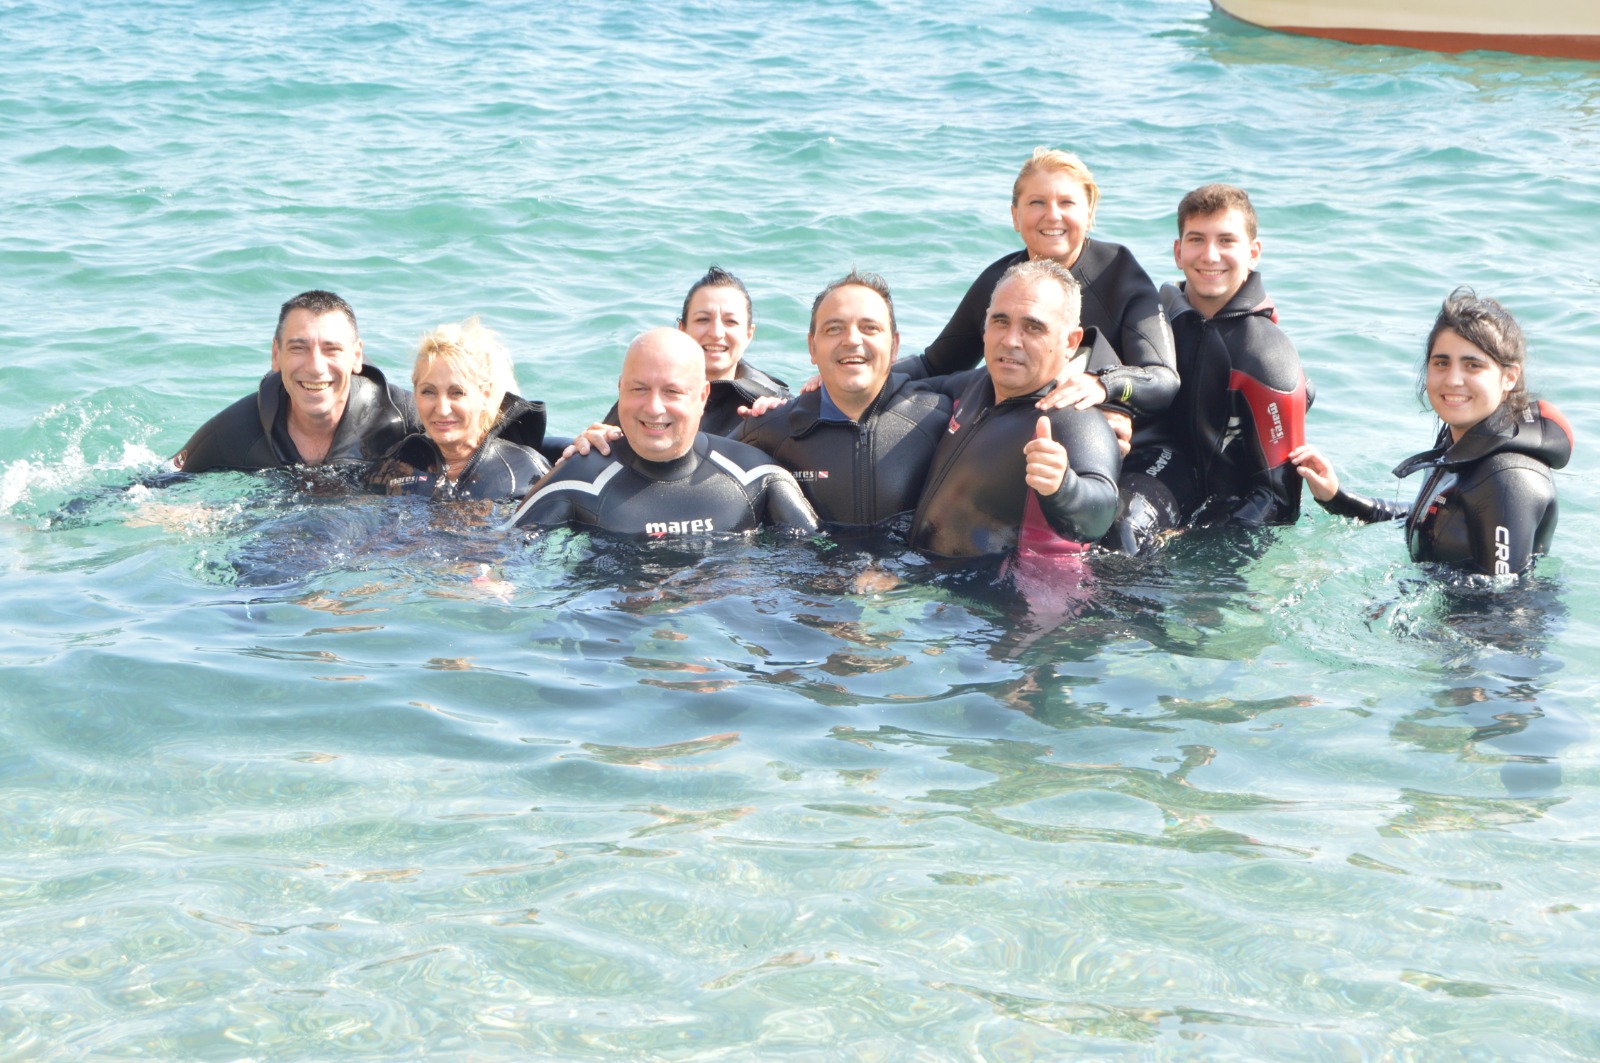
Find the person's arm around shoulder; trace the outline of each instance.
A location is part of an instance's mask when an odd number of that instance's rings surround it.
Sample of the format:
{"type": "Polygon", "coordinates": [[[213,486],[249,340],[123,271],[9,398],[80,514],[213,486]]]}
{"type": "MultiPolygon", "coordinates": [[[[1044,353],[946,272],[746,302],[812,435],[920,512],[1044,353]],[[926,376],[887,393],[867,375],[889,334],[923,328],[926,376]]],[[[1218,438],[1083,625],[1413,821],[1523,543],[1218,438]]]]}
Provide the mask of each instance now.
{"type": "Polygon", "coordinates": [[[1395,504],[1350,493],[1343,489],[1333,465],[1316,445],[1304,444],[1291,450],[1288,456],[1317,502],[1332,515],[1352,518],[1368,523],[1394,520],[1407,517],[1410,507],[1395,504]]]}

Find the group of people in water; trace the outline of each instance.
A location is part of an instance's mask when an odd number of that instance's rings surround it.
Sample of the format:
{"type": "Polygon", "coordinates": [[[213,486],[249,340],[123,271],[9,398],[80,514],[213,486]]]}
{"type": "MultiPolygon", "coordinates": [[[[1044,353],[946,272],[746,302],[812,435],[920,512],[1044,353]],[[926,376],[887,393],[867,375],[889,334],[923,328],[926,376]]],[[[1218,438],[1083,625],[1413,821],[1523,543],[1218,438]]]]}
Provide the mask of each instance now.
{"type": "Polygon", "coordinates": [[[1432,448],[1401,463],[1395,475],[1428,472],[1412,506],[1381,502],[1345,491],[1328,456],[1304,440],[1311,389],[1256,270],[1261,248],[1249,195],[1229,184],[1198,187],[1179,203],[1174,258],[1184,281],[1158,290],[1127,248],[1089,236],[1100,189],[1076,155],[1040,147],[1024,164],[1012,188],[1012,222],[1024,245],[981,272],[939,336],[920,354],[901,358],[892,294],[879,275],[851,271],[814,299],[806,344],[817,375],[797,395],[743,357],[755,329],[750,297],[739,279],[715,266],[688,290],[677,325],[645,331],[625,351],[614,409],[568,444],[547,435],[544,405],[517,396],[509,353],[476,319],[438,327],[419,344],[409,393],[365,361],[353,310],[332,292],[308,291],[284,303],[261,386],[205,423],[173,459],[183,472],[318,466],[354,473],[375,492],[516,502],[509,525],[532,527],[572,522],[624,534],[664,537],[747,531],[766,525],[808,531],[828,526],[895,527],[916,548],[938,556],[1077,555],[1095,546],[1147,555],[1169,534],[1191,525],[1263,526],[1297,521],[1303,484],[1327,511],[1365,521],[1403,520],[1412,559],[1490,575],[1520,573],[1548,549],[1558,516],[1552,472],[1569,460],[1572,430],[1552,405],[1528,397],[1524,336],[1499,303],[1459,288],[1446,299],[1426,343],[1417,391],[1443,423],[1432,448]]]}

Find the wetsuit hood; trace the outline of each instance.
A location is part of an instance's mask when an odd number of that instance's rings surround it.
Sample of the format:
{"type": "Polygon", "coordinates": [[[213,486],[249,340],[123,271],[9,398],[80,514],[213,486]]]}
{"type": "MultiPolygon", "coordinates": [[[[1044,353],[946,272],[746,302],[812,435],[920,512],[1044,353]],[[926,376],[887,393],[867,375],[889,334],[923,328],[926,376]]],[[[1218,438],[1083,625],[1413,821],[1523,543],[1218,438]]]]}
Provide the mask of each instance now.
{"type": "MultiPolygon", "coordinates": [[[[1278,319],[1275,303],[1267,293],[1258,272],[1252,269],[1236,294],[1210,319],[1238,318],[1253,315],[1262,316],[1276,324],[1278,319]]],[[[1185,282],[1163,284],[1159,294],[1162,307],[1169,321],[1176,321],[1180,315],[1201,313],[1188,301],[1185,282]]]]}
{"type": "Polygon", "coordinates": [[[1563,468],[1570,459],[1574,441],[1572,429],[1562,414],[1550,403],[1542,400],[1532,404],[1522,414],[1514,414],[1503,404],[1487,417],[1471,428],[1457,441],[1452,442],[1448,426],[1442,429],[1435,447],[1405,460],[1393,470],[1395,476],[1403,478],[1422,468],[1446,468],[1465,465],[1495,454],[1517,454],[1531,457],[1553,469],[1563,468]]]}
{"type": "Polygon", "coordinates": [[[538,451],[543,446],[547,419],[545,402],[536,400],[527,400],[509,391],[502,399],[499,417],[486,434],[486,438],[497,438],[538,451]]]}

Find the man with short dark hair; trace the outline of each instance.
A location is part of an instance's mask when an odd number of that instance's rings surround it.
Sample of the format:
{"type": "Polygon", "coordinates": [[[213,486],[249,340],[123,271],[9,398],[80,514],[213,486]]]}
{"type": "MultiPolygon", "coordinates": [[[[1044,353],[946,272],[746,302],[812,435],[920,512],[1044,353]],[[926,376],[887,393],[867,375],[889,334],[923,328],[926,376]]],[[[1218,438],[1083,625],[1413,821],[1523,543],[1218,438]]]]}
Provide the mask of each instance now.
{"type": "Polygon", "coordinates": [[[389,384],[378,368],[366,364],[353,310],[342,298],[328,291],[314,290],[299,294],[282,305],[272,344],[271,366],[254,395],[246,396],[208,420],[172,459],[179,470],[193,473],[216,469],[251,471],[288,466],[367,467],[410,432],[422,430],[410,391],[389,384]]]}
{"type": "Polygon", "coordinates": [[[935,450],[948,422],[950,403],[945,396],[890,370],[899,346],[891,292],[880,275],[853,271],[819,292],[813,303],[807,344],[822,386],[743,424],[732,437],[760,448],[791,471],[823,522],[847,525],[876,525],[915,508],[935,450]]]}
{"type": "Polygon", "coordinates": [[[1085,333],[1079,322],[1080,294],[1073,275],[1053,260],[1038,258],[1009,267],[993,291],[985,325],[985,367],[950,378],[964,386],[934,458],[931,473],[912,522],[912,545],[946,557],[1003,554],[1020,545],[1038,551],[1084,550],[1103,535],[1117,510],[1116,479],[1120,463],[1115,437],[1098,411],[1069,408],[1041,413],[1034,405],[1063,375],[1085,333]]]}
{"type": "Polygon", "coordinates": [[[627,349],[618,383],[618,417],[623,437],[610,444],[608,455],[596,450],[569,458],[530,490],[509,523],[521,526],[577,522],[610,531],[662,538],[749,531],[766,524],[807,531],[817,528],[817,519],[791,475],[754,447],[699,431],[709,387],[702,347],[678,329],[658,328],[639,335],[627,349]]]}
{"type": "Polygon", "coordinates": [[[1288,453],[1303,441],[1309,390],[1295,346],[1276,325],[1276,309],[1255,269],[1261,253],[1256,214],[1246,192],[1228,184],[1210,184],[1189,192],[1180,203],[1173,259],[1186,279],[1162,289],[1162,305],[1173,332],[1181,382],[1179,392],[1148,443],[1144,442],[1124,462],[1122,510],[1106,542],[1132,554],[1147,551],[1162,531],[1187,524],[1257,526],[1293,523],[1299,516],[1302,484],[1288,453]]]}

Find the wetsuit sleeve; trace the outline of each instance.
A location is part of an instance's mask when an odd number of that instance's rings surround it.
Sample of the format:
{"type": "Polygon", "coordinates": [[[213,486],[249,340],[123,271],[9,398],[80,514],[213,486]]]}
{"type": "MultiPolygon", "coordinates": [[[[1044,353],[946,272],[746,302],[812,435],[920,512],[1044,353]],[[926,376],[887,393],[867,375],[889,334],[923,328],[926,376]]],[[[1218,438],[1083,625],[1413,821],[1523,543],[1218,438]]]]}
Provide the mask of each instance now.
{"type": "Polygon", "coordinates": [[[1474,566],[1484,574],[1499,575],[1520,573],[1528,567],[1533,556],[1541,527],[1553,512],[1556,502],[1553,485],[1549,477],[1529,468],[1515,466],[1498,470],[1463,490],[1461,501],[1465,511],[1467,532],[1474,566]]]}
{"type": "Polygon", "coordinates": [[[1109,528],[1117,512],[1118,502],[1116,481],[1120,471],[1120,456],[1114,436],[1102,417],[1093,411],[1059,411],[1052,418],[1052,432],[1067,450],[1069,467],[1060,489],[1052,497],[1039,496],[1040,508],[1051,528],[1060,536],[1074,542],[1091,543],[1101,538],[1109,528]]]}
{"type": "Polygon", "coordinates": [[[973,368],[982,361],[984,349],[983,337],[989,304],[1000,277],[1021,256],[1013,254],[1003,257],[985,269],[969,288],[939,336],[927,346],[921,355],[902,359],[894,365],[894,371],[902,373],[913,379],[923,379],[930,376],[945,376],[973,368]]]}
{"type": "Polygon", "coordinates": [[[1179,390],[1176,355],[1171,330],[1162,311],[1157,290],[1148,275],[1125,248],[1117,254],[1117,261],[1092,283],[1093,297],[1100,300],[1107,284],[1115,289],[1109,298],[1114,304],[1120,294],[1122,303],[1115,328],[1108,330],[1107,339],[1113,344],[1121,365],[1100,370],[1097,374],[1107,391],[1107,403],[1138,416],[1160,414],[1172,404],[1179,390]]]}
{"type": "Polygon", "coordinates": [[[239,400],[214,416],[198,429],[173,458],[176,468],[187,473],[197,473],[215,469],[251,470],[276,467],[282,464],[258,426],[257,397],[253,394],[239,400]]]}
{"type": "Polygon", "coordinates": [[[769,478],[765,493],[765,523],[800,532],[813,532],[819,528],[818,518],[793,477],[787,473],[773,475],[769,478]]]}
{"type": "Polygon", "coordinates": [[[1323,509],[1334,516],[1346,517],[1369,523],[1404,519],[1410,514],[1411,505],[1381,500],[1348,492],[1341,487],[1332,499],[1318,502],[1323,509]]]}

